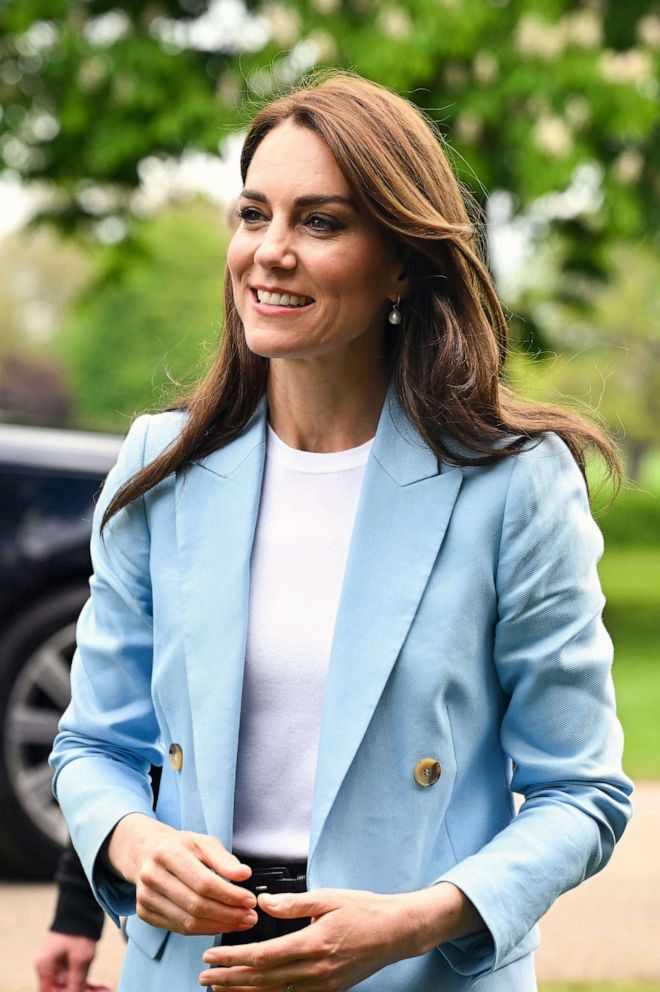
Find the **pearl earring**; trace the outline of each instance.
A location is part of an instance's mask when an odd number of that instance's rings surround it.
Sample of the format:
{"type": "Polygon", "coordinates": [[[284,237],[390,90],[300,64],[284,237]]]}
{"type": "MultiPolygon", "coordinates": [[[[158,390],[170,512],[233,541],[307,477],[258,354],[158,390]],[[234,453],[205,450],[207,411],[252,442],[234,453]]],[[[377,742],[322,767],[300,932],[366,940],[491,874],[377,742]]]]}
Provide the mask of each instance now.
{"type": "Polygon", "coordinates": [[[399,325],[402,320],[402,316],[398,308],[400,303],[401,298],[398,294],[396,302],[392,304],[392,309],[388,316],[388,320],[390,324],[395,325],[399,325]]]}

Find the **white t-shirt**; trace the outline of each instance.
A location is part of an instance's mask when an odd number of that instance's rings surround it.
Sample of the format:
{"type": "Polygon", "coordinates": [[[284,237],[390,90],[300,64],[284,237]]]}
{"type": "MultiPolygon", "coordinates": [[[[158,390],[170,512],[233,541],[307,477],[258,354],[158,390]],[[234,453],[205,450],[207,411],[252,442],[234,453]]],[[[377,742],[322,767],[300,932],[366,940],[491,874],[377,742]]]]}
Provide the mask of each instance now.
{"type": "Polygon", "coordinates": [[[233,849],[244,855],[295,861],[307,859],[313,789],[319,738],[323,693],[350,540],[364,472],[373,440],[346,451],[321,453],[303,451],[286,445],[268,424],[266,457],[262,490],[251,561],[248,631],[236,778],[233,849]]]}

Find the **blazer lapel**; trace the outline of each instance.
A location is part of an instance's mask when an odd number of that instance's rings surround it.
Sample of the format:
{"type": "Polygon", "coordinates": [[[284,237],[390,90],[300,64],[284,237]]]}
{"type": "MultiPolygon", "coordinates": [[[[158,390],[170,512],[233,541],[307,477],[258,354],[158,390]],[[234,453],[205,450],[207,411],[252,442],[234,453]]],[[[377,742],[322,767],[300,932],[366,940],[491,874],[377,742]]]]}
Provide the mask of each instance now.
{"type": "Polygon", "coordinates": [[[181,576],[184,639],[197,779],[207,829],[230,848],[232,840],[235,773],[247,631],[250,561],[263,475],[266,429],[266,400],[264,396],[241,434],[230,443],[194,464],[176,482],[176,527],[181,576]]]}
{"type": "Polygon", "coordinates": [[[328,815],[369,724],[412,621],[438,553],[461,484],[462,472],[457,468],[446,468],[439,473],[437,459],[404,415],[390,385],[380,418],[374,443],[365,470],[338,609],[324,699],[310,838],[310,862],[328,815]]]}

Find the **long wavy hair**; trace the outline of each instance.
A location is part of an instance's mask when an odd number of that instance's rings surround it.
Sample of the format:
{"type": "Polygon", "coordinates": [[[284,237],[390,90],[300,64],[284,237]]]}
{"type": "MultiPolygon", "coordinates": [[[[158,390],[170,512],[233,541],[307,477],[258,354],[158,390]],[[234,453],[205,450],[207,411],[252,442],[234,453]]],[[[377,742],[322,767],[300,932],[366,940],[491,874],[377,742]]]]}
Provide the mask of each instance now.
{"type": "MultiPolygon", "coordinates": [[[[243,182],[257,147],[269,132],[287,120],[320,136],[333,154],[360,206],[400,248],[411,287],[401,310],[403,321],[395,327],[385,324],[386,362],[400,405],[439,459],[454,464],[482,464],[513,456],[526,442],[552,430],[563,438],[584,475],[586,451],[591,447],[599,451],[616,483],[620,478],[620,464],[614,443],[596,424],[568,409],[521,399],[505,384],[503,373],[507,350],[507,322],[488,270],[478,207],[454,175],[435,126],[415,105],[385,88],[349,72],[334,70],[313,78],[264,106],[254,117],[242,148],[241,171],[243,182]]],[[[218,352],[208,373],[171,408],[187,412],[177,440],[120,487],[103,514],[102,529],[113,515],[172,473],[183,471],[193,461],[230,442],[245,427],[267,387],[268,359],[250,351],[234,300],[229,272],[224,273],[225,321],[218,352]]]]}

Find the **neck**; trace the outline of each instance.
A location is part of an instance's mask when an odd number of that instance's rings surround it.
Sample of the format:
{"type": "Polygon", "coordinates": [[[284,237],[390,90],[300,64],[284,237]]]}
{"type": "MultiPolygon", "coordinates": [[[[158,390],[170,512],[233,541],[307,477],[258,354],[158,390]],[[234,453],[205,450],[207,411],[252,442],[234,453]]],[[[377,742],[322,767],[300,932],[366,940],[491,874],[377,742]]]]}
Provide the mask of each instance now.
{"type": "Polygon", "coordinates": [[[322,452],[340,451],[359,446],[374,436],[388,386],[388,377],[384,368],[371,368],[369,376],[344,369],[342,375],[313,375],[308,367],[292,367],[290,362],[284,370],[280,363],[270,360],[267,394],[270,424],[278,436],[289,446],[307,451],[322,452]]]}

